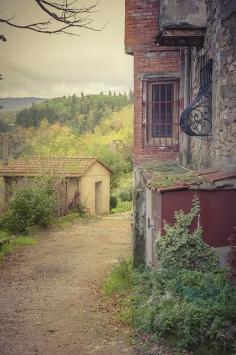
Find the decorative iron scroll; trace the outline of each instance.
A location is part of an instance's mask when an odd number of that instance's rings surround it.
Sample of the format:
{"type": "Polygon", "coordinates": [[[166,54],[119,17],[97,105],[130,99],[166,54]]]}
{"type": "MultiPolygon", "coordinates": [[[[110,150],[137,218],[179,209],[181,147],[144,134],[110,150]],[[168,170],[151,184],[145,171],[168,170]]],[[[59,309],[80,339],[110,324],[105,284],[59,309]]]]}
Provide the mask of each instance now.
{"type": "Polygon", "coordinates": [[[211,91],[212,83],[212,60],[208,60],[207,56],[203,55],[201,58],[200,79],[200,86],[199,93],[193,101],[182,113],[180,119],[180,127],[187,135],[192,136],[207,136],[211,135],[212,127],[212,89],[211,91]]]}
{"type": "Polygon", "coordinates": [[[180,119],[180,126],[183,132],[190,136],[207,136],[211,135],[212,127],[212,118],[211,99],[212,93],[206,88],[200,90],[197,96],[191,104],[191,105],[186,108],[182,113],[180,119]]]}

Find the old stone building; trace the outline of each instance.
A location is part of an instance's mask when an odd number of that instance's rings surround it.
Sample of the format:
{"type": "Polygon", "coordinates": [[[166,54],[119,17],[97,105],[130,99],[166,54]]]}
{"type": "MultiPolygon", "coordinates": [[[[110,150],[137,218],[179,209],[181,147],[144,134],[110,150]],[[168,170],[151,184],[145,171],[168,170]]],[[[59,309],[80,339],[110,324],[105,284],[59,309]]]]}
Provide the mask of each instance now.
{"type": "Polygon", "coordinates": [[[137,264],[144,262],[151,265],[155,262],[153,245],[156,236],[162,232],[164,219],[172,222],[175,209],[190,209],[193,196],[197,194],[200,200],[202,210],[200,221],[204,228],[204,238],[218,253],[225,260],[228,249],[228,238],[236,221],[236,93],[236,30],[236,2],[232,0],[126,0],[126,16],[125,43],[126,53],[134,56],[134,84],[135,106],[134,127],[135,195],[134,202],[134,233],[133,237],[134,261],[137,264]],[[226,207],[222,213],[223,202],[226,207]]]}

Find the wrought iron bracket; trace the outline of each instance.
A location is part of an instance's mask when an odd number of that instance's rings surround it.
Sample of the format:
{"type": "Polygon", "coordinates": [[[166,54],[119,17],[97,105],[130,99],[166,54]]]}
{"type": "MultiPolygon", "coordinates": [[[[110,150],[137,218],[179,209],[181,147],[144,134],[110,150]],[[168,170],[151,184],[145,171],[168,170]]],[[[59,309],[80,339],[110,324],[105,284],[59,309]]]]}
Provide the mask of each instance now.
{"type": "Polygon", "coordinates": [[[186,108],[184,110],[181,115],[180,120],[180,126],[184,133],[190,136],[210,136],[212,131],[212,115],[211,102],[212,94],[208,87],[204,87],[206,88],[201,88],[198,94],[192,103],[186,108]]]}

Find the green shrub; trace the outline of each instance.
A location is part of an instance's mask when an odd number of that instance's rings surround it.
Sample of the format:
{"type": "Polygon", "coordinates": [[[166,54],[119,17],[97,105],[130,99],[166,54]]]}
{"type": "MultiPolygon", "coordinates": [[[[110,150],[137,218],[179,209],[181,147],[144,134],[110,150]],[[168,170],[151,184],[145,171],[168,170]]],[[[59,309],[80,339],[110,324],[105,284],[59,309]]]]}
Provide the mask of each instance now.
{"type": "Polygon", "coordinates": [[[236,310],[236,286],[231,285],[228,281],[228,276],[226,272],[221,270],[214,272],[205,273],[200,271],[186,270],[171,272],[165,270],[149,271],[147,270],[136,278],[136,294],[134,298],[134,318],[136,328],[168,339],[180,350],[188,349],[196,351],[196,354],[201,354],[200,349],[211,349],[213,355],[218,351],[223,354],[226,351],[230,352],[233,348],[235,338],[236,310]]]}
{"type": "Polygon", "coordinates": [[[117,197],[116,196],[112,195],[110,197],[110,210],[117,207],[117,202],[118,204],[117,197]]]}
{"type": "Polygon", "coordinates": [[[141,272],[136,271],[135,282],[134,308],[134,323],[137,330],[153,334],[158,337],[165,337],[177,350],[182,351],[186,350],[191,351],[195,354],[231,354],[236,340],[236,285],[230,284],[227,272],[219,268],[217,258],[212,250],[202,241],[202,229],[191,230],[192,221],[200,214],[199,200],[195,197],[190,213],[185,213],[181,211],[175,213],[176,224],[172,225],[165,224],[165,233],[157,243],[158,267],[154,270],[145,269],[141,272]]]}
{"type": "Polygon", "coordinates": [[[11,234],[18,234],[24,232],[27,225],[25,219],[20,216],[12,211],[13,210],[9,210],[2,215],[1,214],[0,221],[0,229],[6,231],[11,234]]]}
{"type": "Polygon", "coordinates": [[[132,174],[126,174],[120,176],[117,182],[117,185],[115,189],[113,194],[121,201],[132,201],[133,193],[133,181],[132,174]]]}
{"type": "Polygon", "coordinates": [[[202,236],[203,230],[200,228],[191,231],[191,226],[194,219],[198,217],[200,210],[199,202],[197,198],[195,198],[190,213],[185,213],[181,210],[175,213],[176,224],[172,225],[165,223],[164,227],[165,233],[156,243],[156,251],[159,267],[171,269],[186,269],[207,271],[214,270],[217,268],[219,262],[217,257],[213,250],[203,241],[202,236]]]}
{"type": "Polygon", "coordinates": [[[56,206],[55,198],[52,192],[46,188],[29,188],[21,191],[17,193],[12,203],[11,204],[10,209],[7,213],[3,215],[0,221],[0,228],[5,230],[11,233],[18,234],[24,232],[26,227],[35,224],[39,225],[46,226],[53,215],[55,210],[55,204],[56,206]]]}
{"type": "Polygon", "coordinates": [[[121,201],[132,201],[133,191],[132,185],[128,185],[128,186],[121,187],[123,188],[119,191],[118,196],[121,201]]]}

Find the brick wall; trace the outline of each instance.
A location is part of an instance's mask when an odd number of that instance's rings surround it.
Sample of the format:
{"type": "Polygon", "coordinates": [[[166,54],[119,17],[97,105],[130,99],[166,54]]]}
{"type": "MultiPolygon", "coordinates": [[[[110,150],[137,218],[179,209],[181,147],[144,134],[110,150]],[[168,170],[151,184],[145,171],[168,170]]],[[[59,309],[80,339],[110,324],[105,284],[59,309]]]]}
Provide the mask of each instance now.
{"type": "Polygon", "coordinates": [[[144,147],[143,140],[143,113],[142,90],[142,79],[148,75],[156,76],[169,77],[172,75],[178,78],[180,70],[180,52],[179,48],[167,47],[160,47],[155,44],[156,37],[159,32],[158,17],[159,19],[159,0],[126,0],[126,19],[125,40],[126,52],[134,55],[134,94],[135,98],[134,125],[134,154],[135,164],[138,165],[144,161],[149,160],[153,161],[174,160],[178,159],[178,149],[174,149],[164,150],[157,147],[144,147]]]}

